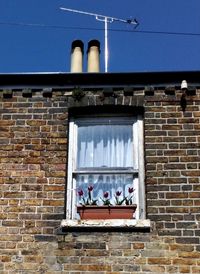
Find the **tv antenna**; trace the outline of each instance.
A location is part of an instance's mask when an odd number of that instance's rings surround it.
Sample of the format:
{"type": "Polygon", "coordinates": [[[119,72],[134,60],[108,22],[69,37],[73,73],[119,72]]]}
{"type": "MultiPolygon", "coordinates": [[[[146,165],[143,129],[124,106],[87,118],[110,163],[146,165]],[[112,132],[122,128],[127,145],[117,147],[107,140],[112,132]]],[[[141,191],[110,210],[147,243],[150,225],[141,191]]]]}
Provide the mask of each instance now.
{"type": "Polygon", "coordinates": [[[105,48],[105,56],[104,54],[105,60],[105,72],[108,72],[108,23],[119,22],[125,23],[127,24],[131,24],[135,26],[135,28],[139,25],[138,21],[135,19],[125,19],[117,18],[109,16],[92,13],[78,10],[66,8],[64,7],[60,7],[60,9],[65,11],[82,14],[87,15],[94,16],[97,21],[105,22],[104,23],[104,30],[105,48]]]}

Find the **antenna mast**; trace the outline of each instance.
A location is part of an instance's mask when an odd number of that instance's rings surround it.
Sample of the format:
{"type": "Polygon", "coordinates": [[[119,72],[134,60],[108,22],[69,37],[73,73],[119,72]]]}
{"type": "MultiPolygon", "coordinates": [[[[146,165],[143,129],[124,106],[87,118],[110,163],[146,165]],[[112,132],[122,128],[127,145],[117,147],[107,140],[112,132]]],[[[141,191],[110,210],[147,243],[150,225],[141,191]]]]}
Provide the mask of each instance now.
{"type": "Polygon", "coordinates": [[[65,11],[82,14],[87,15],[94,16],[97,21],[101,21],[104,22],[104,28],[105,46],[105,72],[108,72],[108,23],[118,22],[122,22],[123,23],[135,25],[135,29],[139,24],[138,21],[135,19],[122,19],[109,16],[102,15],[88,12],[72,9],[61,7],[60,8],[60,9],[65,11]]]}

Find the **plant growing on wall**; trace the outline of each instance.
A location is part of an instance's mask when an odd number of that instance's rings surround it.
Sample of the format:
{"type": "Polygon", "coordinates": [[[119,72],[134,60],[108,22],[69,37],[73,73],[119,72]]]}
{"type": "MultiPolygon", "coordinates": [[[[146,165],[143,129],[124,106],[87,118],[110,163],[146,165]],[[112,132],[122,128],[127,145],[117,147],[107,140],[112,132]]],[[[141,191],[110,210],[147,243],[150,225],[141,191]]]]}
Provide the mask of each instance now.
{"type": "Polygon", "coordinates": [[[85,92],[80,88],[77,88],[73,90],[72,93],[72,97],[73,97],[75,101],[79,101],[85,96],[85,92]]]}

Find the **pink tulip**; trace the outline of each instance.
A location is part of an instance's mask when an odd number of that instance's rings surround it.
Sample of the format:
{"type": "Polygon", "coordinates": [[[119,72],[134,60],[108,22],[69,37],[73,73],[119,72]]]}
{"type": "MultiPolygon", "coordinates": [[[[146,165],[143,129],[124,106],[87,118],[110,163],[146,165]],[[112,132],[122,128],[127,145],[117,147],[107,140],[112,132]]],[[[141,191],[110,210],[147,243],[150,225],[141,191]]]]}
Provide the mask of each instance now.
{"type": "Polygon", "coordinates": [[[120,196],[122,192],[118,191],[116,193],[117,196],[120,196]]]}
{"type": "Polygon", "coordinates": [[[82,189],[78,191],[78,194],[80,197],[84,195],[82,194],[84,194],[82,189]]]}
{"type": "Polygon", "coordinates": [[[128,191],[130,194],[134,192],[133,186],[131,189],[129,186],[128,191]]]}
{"type": "Polygon", "coordinates": [[[88,190],[90,193],[93,189],[93,186],[88,186],[88,190]]]}

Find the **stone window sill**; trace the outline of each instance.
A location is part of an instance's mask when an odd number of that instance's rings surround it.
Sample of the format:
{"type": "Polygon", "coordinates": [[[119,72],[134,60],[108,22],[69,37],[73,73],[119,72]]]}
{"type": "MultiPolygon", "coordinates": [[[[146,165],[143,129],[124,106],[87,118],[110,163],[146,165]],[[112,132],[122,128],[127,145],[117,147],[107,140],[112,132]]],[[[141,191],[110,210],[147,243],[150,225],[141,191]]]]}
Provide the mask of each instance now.
{"type": "Polygon", "coordinates": [[[106,219],[94,220],[73,220],[65,219],[61,221],[61,227],[62,231],[72,230],[75,229],[79,229],[83,230],[88,228],[91,229],[101,229],[108,230],[106,229],[119,230],[117,229],[124,230],[148,230],[146,231],[150,230],[151,225],[149,219],[139,220],[131,219],[133,220],[125,219],[112,219],[104,220],[106,219]]]}

